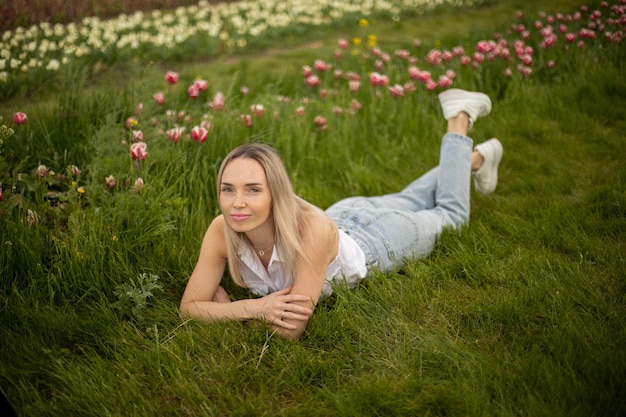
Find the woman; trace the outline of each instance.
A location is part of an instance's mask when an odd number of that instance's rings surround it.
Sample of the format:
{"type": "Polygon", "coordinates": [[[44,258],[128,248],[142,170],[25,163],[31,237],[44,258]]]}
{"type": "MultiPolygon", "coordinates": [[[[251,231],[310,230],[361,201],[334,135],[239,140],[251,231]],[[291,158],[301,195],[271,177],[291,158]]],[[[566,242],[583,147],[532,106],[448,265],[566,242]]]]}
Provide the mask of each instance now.
{"type": "Polygon", "coordinates": [[[221,214],[212,221],[203,240],[198,261],[181,300],[180,312],[193,318],[211,321],[227,320],[236,321],[258,320],[266,322],[282,337],[293,339],[301,336],[320,296],[332,293],[332,283],[341,281],[353,286],[373,268],[388,270],[401,266],[405,260],[427,256],[433,249],[444,227],[458,228],[468,222],[470,210],[470,180],[473,175],[475,188],[479,193],[488,194],[494,191],[497,183],[497,171],[503,152],[500,142],[495,138],[478,145],[472,152],[472,141],[466,134],[477,118],[486,116],[491,111],[491,100],[481,93],[452,89],[439,94],[439,100],[449,127],[442,141],[439,165],[412,183],[399,193],[376,197],[354,197],[339,201],[324,212],[295,195],[281,159],[272,147],[259,144],[242,145],[231,152],[224,160],[218,174],[218,191],[221,214]],[[220,284],[227,263],[234,283],[248,288],[263,297],[232,301],[220,284]]]}

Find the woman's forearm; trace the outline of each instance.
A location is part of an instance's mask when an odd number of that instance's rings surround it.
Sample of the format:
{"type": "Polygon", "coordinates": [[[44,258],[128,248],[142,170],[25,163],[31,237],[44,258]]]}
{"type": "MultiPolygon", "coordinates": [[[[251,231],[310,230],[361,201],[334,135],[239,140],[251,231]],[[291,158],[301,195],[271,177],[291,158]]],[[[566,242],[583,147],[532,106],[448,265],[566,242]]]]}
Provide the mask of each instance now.
{"type": "Polygon", "coordinates": [[[259,310],[257,306],[259,300],[253,299],[245,299],[231,302],[217,301],[190,301],[180,306],[180,310],[181,314],[195,319],[206,321],[242,321],[254,319],[259,317],[259,310]]]}

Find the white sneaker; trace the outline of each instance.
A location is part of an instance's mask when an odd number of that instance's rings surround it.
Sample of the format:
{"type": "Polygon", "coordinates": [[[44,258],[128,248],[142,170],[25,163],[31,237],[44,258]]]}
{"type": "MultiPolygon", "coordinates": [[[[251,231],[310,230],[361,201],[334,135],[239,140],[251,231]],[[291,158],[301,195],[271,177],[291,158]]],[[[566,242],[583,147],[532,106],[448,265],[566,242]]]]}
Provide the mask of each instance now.
{"type": "Polygon", "coordinates": [[[476,145],[474,149],[483,157],[484,161],[481,167],[476,171],[472,173],[474,180],[474,187],[477,192],[487,195],[493,193],[496,188],[498,180],[498,167],[503,155],[503,148],[501,143],[497,138],[493,138],[480,144],[476,145]]]}
{"type": "Polygon", "coordinates": [[[492,106],[491,101],[486,94],[478,92],[471,92],[459,89],[449,89],[439,94],[439,99],[446,121],[456,116],[462,111],[468,114],[470,119],[468,128],[471,129],[474,123],[478,117],[483,117],[489,114],[492,106]]]}

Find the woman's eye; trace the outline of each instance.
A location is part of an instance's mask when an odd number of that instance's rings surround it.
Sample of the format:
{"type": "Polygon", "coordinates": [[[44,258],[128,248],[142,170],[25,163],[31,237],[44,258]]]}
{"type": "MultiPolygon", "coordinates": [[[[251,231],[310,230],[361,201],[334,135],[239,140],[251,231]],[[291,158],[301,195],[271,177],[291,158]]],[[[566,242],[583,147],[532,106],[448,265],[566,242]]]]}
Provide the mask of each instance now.
{"type": "Polygon", "coordinates": [[[231,192],[232,190],[232,189],[228,187],[225,187],[220,191],[225,192],[231,192]]]}
{"type": "Polygon", "coordinates": [[[260,189],[256,188],[253,188],[249,190],[254,193],[259,192],[260,192],[260,189]]]}

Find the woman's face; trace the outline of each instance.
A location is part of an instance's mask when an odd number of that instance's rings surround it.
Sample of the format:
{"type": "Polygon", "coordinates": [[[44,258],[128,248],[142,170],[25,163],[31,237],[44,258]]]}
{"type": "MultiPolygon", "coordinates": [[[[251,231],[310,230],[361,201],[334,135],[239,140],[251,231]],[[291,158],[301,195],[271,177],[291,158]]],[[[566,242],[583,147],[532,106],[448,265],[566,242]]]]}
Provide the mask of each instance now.
{"type": "Polygon", "coordinates": [[[220,207],[226,221],[235,231],[244,233],[257,232],[266,233],[265,229],[273,230],[272,206],[272,198],[264,170],[260,163],[253,159],[240,157],[232,160],[227,164],[223,171],[220,186],[219,201],[220,207]]]}

